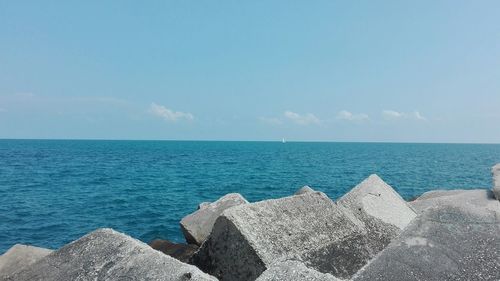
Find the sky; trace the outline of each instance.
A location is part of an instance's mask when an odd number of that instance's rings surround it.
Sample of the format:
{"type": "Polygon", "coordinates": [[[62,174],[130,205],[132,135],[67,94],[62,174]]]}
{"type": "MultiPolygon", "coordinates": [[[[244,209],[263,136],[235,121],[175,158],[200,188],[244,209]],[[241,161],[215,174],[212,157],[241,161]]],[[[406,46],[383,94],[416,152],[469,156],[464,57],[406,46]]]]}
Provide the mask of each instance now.
{"type": "Polygon", "coordinates": [[[211,140],[263,140],[316,141],[500,143],[500,1],[494,1],[141,1],[0,1],[0,138],[211,140]]]}

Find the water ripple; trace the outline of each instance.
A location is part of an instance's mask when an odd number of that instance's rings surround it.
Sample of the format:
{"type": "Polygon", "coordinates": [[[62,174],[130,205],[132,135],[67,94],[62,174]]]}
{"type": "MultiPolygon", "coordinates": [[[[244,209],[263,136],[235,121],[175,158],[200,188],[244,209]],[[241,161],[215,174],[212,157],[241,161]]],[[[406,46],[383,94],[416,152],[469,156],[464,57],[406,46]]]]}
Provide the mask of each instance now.
{"type": "Polygon", "coordinates": [[[66,141],[0,140],[0,254],[17,242],[51,248],[57,248],[99,227],[112,227],[147,242],[152,239],[163,238],[179,241],[183,240],[178,222],[185,215],[194,211],[200,202],[212,201],[229,192],[240,192],[250,201],[287,196],[303,185],[309,185],[337,199],[370,174],[377,173],[407,199],[432,189],[491,187],[490,166],[500,161],[500,145],[332,143],[211,142],[109,141],[66,141]]]}

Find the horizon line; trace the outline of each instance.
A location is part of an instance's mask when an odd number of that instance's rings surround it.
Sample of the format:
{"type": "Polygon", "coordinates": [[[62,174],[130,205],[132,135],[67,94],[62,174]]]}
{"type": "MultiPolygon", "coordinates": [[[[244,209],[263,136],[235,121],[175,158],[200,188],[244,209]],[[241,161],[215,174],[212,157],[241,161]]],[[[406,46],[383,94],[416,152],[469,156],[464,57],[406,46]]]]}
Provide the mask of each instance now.
{"type": "MultiPolygon", "coordinates": [[[[10,140],[14,140],[53,141],[153,141],[176,142],[277,142],[282,143],[282,139],[276,140],[241,140],[219,139],[133,139],[91,138],[0,138],[0,141],[10,140]]],[[[489,145],[500,145],[500,142],[496,143],[497,142],[426,142],[398,141],[344,141],[322,140],[286,140],[286,143],[351,143],[396,144],[466,144],[489,145]]]]}

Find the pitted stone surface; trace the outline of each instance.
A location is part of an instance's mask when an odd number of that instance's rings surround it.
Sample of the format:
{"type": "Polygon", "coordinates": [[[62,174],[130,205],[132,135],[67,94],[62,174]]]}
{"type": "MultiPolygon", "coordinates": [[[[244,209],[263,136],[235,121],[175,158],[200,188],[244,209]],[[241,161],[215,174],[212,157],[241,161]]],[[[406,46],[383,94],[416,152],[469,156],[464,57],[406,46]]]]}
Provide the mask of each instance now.
{"type": "Polygon", "coordinates": [[[500,200],[500,163],[499,163],[492,167],[493,181],[493,187],[492,189],[495,196],[497,200],[500,200]]]}
{"type": "Polygon", "coordinates": [[[304,186],[298,190],[293,194],[295,195],[299,195],[310,192],[315,192],[311,187],[307,186],[304,186]]]}
{"type": "Polygon", "coordinates": [[[207,241],[201,247],[198,253],[193,257],[193,263],[222,280],[254,280],[271,265],[275,262],[293,259],[299,259],[307,266],[323,273],[328,273],[343,278],[349,278],[370,259],[376,254],[372,244],[368,239],[363,225],[348,209],[336,204],[321,192],[309,192],[301,195],[263,201],[239,206],[228,209],[217,219],[212,233],[207,241]]]}
{"type": "Polygon", "coordinates": [[[470,190],[441,190],[426,192],[418,198],[410,203],[414,210],[421,213],[430,208],[445,206],[453,206],[461,208],[468,208],[469,213],[475,212],[479,218],[480,217],[484,219],[500,215],[498,207],[498,202],[490,199],[494,198],[492,191],[485,189],[474,189],[470,190]]]}
{"type": "MultiPolygon", "coordinates": [[[[454,195],[462,193],[465,190],[461,189],[445,190],[436,189],[438,190],[434,190],[426,192],[419,196],[419,197],[412,201],[410,202],[414,202],[418,200],[429,199],[439,198],[440,197],[454,195]]],[[[412,203],[409,204],[412,205],[412,203]]]]}
{"type": "Polygon", "coordinates": [[[394,238],[398,236],[407,225],[417,216],[413,209],[407,203],[395,190],[376,175],[371,175],[366,179],[338,200],[338,204],[347,207],[363,224],[363,228],[367,229],[368,240],[370,241],[372,250],[377,253],[384,249],[394,238]]]}
{"type": "Polygon", "coordinates": [[[415,200],[414,206],[421,214],[405,229],[403,233],[358,273],[352,280],[358,281],[387,280],[428,280],[432,281],[445,280],[476,280],[480,281],[491,280],[500,280],[500,202],[494,198],[493,193],[488,190],[469,190],[467,191],[450,191],[448,196],[444,191],[432,193],[415,200]]]}
{"type": "Polygon", "coordinates": [[[258,277],[256,281],[320,281],[341,281],[341,280],[329,274],[325,274],[317,271],[313,269],[307,267],[302,263],[298,261],[287,261],[274,264],[258,277]]]}
{"type": "Polygon", "coordinates": [[[203,202],[198,205],[198,210],[201,209],[202,209],[210,205],[212,203],[208,202],[203,202]]]}
{"type": "Polygon", "coordinates": [[[180,223],[181,228],[187,242],[191,244],[201,245],[211,233],[213,226],[216,220],[224,210],[236,206],[249,203],[249,202],[238,193],[231,193],[222,197],[218,200],[212,203],[207,203],[205,202],[199,205],[199,209],[195,212],[183,218],[180,223]]]}
{"type": "Polygon", "coordinates": [[[338,202],[351,210],[360,220],[364,221],[367,219],[374,219],[386,225],[396,227],[400,230],[404,229],[417,214],[409,207],[405,201],[395,190],[376,175],[370,175],[370,176],[342,197],[340,198],[338,202]]]}
{"type": "Polygon", "coordinates": [[[12,247],[0,257],[0,280],[2,276],[6,276],[11,275],[24,268],[25,267],[29,266],[52,252],[52,250],[32,246],[17,244],[12,247]]]}
{"type": "Polygon", "coordinates": [[[23,270],[5,279],[11,281],[22,281],[35,280],[39,281],[98,280],[168,280],[174,281],[189,280],[196,280],[201,281],[217,279],[202,272],[194,266],[186,264],[151,248],[147,245],[130,237],[110,229],[99,229],[77,240],[50,254],[23,270]]]}

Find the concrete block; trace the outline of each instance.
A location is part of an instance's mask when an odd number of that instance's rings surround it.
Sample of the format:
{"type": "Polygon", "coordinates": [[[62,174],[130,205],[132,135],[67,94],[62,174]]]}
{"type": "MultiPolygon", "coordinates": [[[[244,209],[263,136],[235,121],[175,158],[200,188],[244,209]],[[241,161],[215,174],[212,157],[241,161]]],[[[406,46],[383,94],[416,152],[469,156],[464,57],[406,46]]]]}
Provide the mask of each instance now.
{"type": "Polygon", "coordinates": [[[210,236],[193,257],[192,262],[207,272],[223,280],[254,280],[263,272],[275,262],[293,259],[301,260],[306,266],[323,273],[329,273],[338,277],[348,278],[371,259],[375,254],[367,237],[363,224],[347,209],[336,204],[324,194],[319,192],[309,192],[304,194],[237,206],[226,210],[217,220],[210,236]]]}
{"type": "Polygon", "coordinates": [[[217,279],[202,272],[194,266],[183,263],[171,257],[153,249],[146,244],[111,229],[100,229],[86,235],[39,260],[28,268],[6,278],[10,281],[21,281],[36,280],[40,281],[95,280],[189,280],[205,281],[217,279]]]}
{"type": "Polygon", "coordinates": [[[27,245],[17,244],[12,247],[0,257],[0,276],[4,276],[11,275],[20,270],[31,265],[40,259],[46,256],[52,252],[52,250],[27,245]]]}
{"type": "Polygon", "coordinates": [[[212,203],[202,203],[197,211],[185,217],[181,220],[180,225],[186,240],[190,244],[201,245],[211,233],[213,226],[216,220],[224,210],[239,205],[248,203],[249,202],[237,193],[232,193],[224,196],[212,203]]]}

